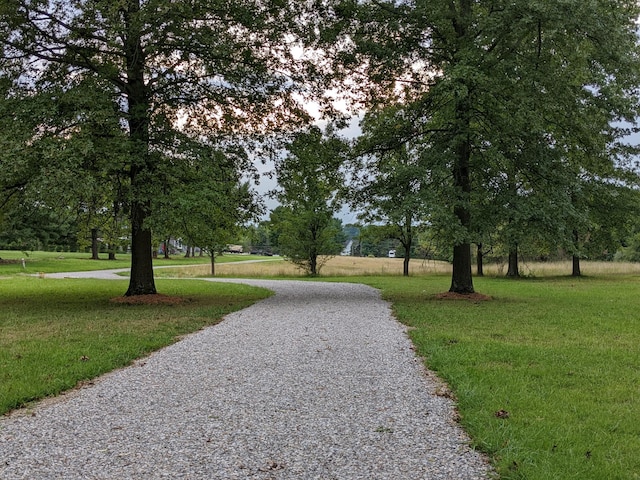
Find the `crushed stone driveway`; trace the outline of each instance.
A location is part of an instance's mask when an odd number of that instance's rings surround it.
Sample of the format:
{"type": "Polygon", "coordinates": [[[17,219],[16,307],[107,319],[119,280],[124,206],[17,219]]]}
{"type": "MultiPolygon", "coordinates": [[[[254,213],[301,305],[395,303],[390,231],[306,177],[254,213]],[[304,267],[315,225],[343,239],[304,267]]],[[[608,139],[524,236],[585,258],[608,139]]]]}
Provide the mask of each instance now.
{"type": "Polygon", "coordinates": [[[469,447],[469,440],[456,422],[453,402],[438,393],[442,386],[415,355],[403,326],[394,319],[389,306],[375,290],[365,285],[294,281],[226,280],[269,288],[277,294],[229,316],[222,322],[193,334],[121,370],[103,376],[90,385],[0,419],[0,479],[387,479],[391,480],[488,479],[493,474],[485,458],[469,447]]]}

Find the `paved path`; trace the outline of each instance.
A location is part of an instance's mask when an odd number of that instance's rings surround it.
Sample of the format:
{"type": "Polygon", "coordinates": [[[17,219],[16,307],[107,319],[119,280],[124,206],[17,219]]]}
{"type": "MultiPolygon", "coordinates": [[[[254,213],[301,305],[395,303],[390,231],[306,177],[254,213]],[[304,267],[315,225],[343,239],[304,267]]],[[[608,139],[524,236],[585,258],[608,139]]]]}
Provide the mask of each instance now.
{"type": "Polygon", "coordinates": [[[62,279],[66,278],[85,279],[91,278],[98,279],[123,280],[127,280],[129,278],[118,274],[130,271],[130,268],[121,268],[117,269],[113,269],[93,271],[75,272],[46,273],[44,278],[53,278],[62,279]]]}
{"type": "MultiPolygon", "coordinates": [[[[119,268],[117,269],[96,270],[92,271],[74,272],[47,273],[45,278],[93,278],[100,279],[123,280],[128,280],[128,277],[119,274],[130,271],[130,268],[119,268]]],[[[253,259],[230,262],[226,262],[216,263],[216,265],[233,264],[239,264],[262,263],[266,262],[281,261],[278,257],[277,259],[253,259]]],[[[187,268],[195,266],[209,266],[209,263],[205,263],[201,264],[164,265],[154,267],[154,270],[160,269],[177,268],[187,268]]]]}
{"type": "Polygon", "coordinates": [[[414,354],[402,326],[392,318],[389,305],[381,300],[377,291],[363,285],[285,281],[246,280],[242,282],[275,290],[277,295],[228,316],[222,323],[191,335],[128,368],[105,375],[90,386],[37,406],[32,415],[22,411],[0,420],[0,479],[25,479],[379,479],[486,479],[489,470],[484,459],[468,447],[468,440],[453,419],[454,411],[451,401],[435,394],[438,385],[414,354]]]}

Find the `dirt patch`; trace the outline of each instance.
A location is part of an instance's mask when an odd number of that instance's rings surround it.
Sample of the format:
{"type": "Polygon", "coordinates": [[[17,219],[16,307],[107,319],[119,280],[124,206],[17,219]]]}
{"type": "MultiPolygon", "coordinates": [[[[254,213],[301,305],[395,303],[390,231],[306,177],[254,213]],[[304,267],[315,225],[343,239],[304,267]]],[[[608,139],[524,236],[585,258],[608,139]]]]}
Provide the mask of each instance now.
{"type": "Polygon", "coordinates": [[[187,303],[188,299],[182,297],[172,296],[161,294],[147,294],[145,295],[140,295],[117,297],[111,299],[110,302],[114,303],[132,305],[181,305],[187,303]]]}
{"type": "Polygon", "coordinates": [[[447,300],[465,300],[473,302],[487,301],[492,300],[493,297],[477,293],[467,294],[463,294],[451,292],[444,292],[442,293],[434,295],[436,299],[447,300]]]}

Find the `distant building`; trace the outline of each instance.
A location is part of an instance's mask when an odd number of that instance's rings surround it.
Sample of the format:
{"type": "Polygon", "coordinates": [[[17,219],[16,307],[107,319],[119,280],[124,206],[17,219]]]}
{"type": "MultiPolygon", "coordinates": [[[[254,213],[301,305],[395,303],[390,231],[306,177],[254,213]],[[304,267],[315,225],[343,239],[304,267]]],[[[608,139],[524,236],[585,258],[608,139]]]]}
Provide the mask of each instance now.
{"type": "Polygon", "coordinates": [[[392,249],[393,250],[389,250],[388,255],[389,258],[395,258],[396,256],[396,250],[392,249]]]}

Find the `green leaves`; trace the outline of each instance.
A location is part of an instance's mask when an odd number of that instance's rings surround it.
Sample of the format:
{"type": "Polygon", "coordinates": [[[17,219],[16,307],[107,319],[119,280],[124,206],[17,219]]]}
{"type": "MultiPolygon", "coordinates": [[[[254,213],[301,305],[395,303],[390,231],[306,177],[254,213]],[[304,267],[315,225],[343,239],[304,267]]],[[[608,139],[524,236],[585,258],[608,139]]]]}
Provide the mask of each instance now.
{"type": "MultiPolygon", "coordinates": [[[[372,83],[392,82],[394,89],[370,88],[363,95],[374,95],[375,105],[388,105],[379,113],[375,109],[365,121],[365,134],[359,142],[360,149],[382,156],[405,147],[413,158],[428,152],[431,162],[421,164],[412,175],[416,181],[435,171],[438,177],[432,202],[440,207],[428,213],[430,220],[443,224],[442,232],[454,246],[485,237],[490,232],[505,231],[505,241],[518,242],[545,237],[563,245],[570,243],[574,227],[585,225],[586,211],[573,202],[571,192],[579,191],[583,175],[610,179],[611,184],[629,176],[621,171],[628,156],[616,148],[625,133],[614,125],[623,118],[634,122],[640,112],[636,93],[640,85],[640,49],[637,34],[638,3],[630,1],[581,2],[572,0],[560,2],[521,1],[512,2],[458,1],[419,2],[397,6],[391,2],[366,2],[371,22],[359,18],[361,33],[369,29],[374,32],[352,37],[372,83]],[[402,41],[388,42],[404,32],[412,32],[402,41]],[[450,175],[440,174],[448,168],[450,175]]],[[[389,181],[380,164],[369,164],[379,182],[389,181]]],[[[470,268],[466,260],[459,264],[454,257],[454,264],[470,268]]]]}
{"type": "MultiPolygon", "coordinates": [[[[0,181],[2,189],[17,189],[28,183],[36,185],[39,172],[46,165],[51,178],[69,178],[65,173],[77,171],[80,186],[97,186],[104,204],[120,203],[129,208],[133,254],[132,283],[138,293],[153,293],[149,223],[152,203],[173,189],[180,195],[190,193],[178,183],[168,163],[193,172],[206,149],[223,151],[238,161],[235,172],[249,169],[246,151],[258,138],[271,140],[308,120],[294,92],[312,92],[326,69],[293,57],[292,46],[313,43],[302,36],[305,24],[312,26],[322,22],[301,3],[284,0],[270,2],[199,0],[189,1],[89,0],[70,3],[60,0],[17,0],[3,3],[0,12],[0,40],[2,76],[14,72],[8,94],[20,96],[34,107],[31,123],[16,124],[15,154],[1,159],[2,167],[11,162],[21,172],[0,181]],[[37,111],[38,102],[53,92],[47,107],[37,111]]],[[[56,191],[66,191],[66,186],[59,185],[56,191]]],[[[215,183],[215,175],[206,180],[215,183]]],[[[225,190],[220,184],[214,191],[225,190]]]]}
{"type": "Polygon", "coordinates": [[[344,177],[341,169],[347,151],[346,144],[329,130],[324,135],[318,128],[314,127],[307,131],[299,134],[288,147],[289,154],[276,162],[276,175],[281,188],[274,194],[282,205],[275,218],[281,217],[274,227],[280,231],[279,242],[281,252],[290,260],[305,270],[311,275],[316,275],[327,258],[341,252],[342,248],[341,228],[332,217],[341,208],[341,199],[339,193],[344,184],[344,177]]]}

